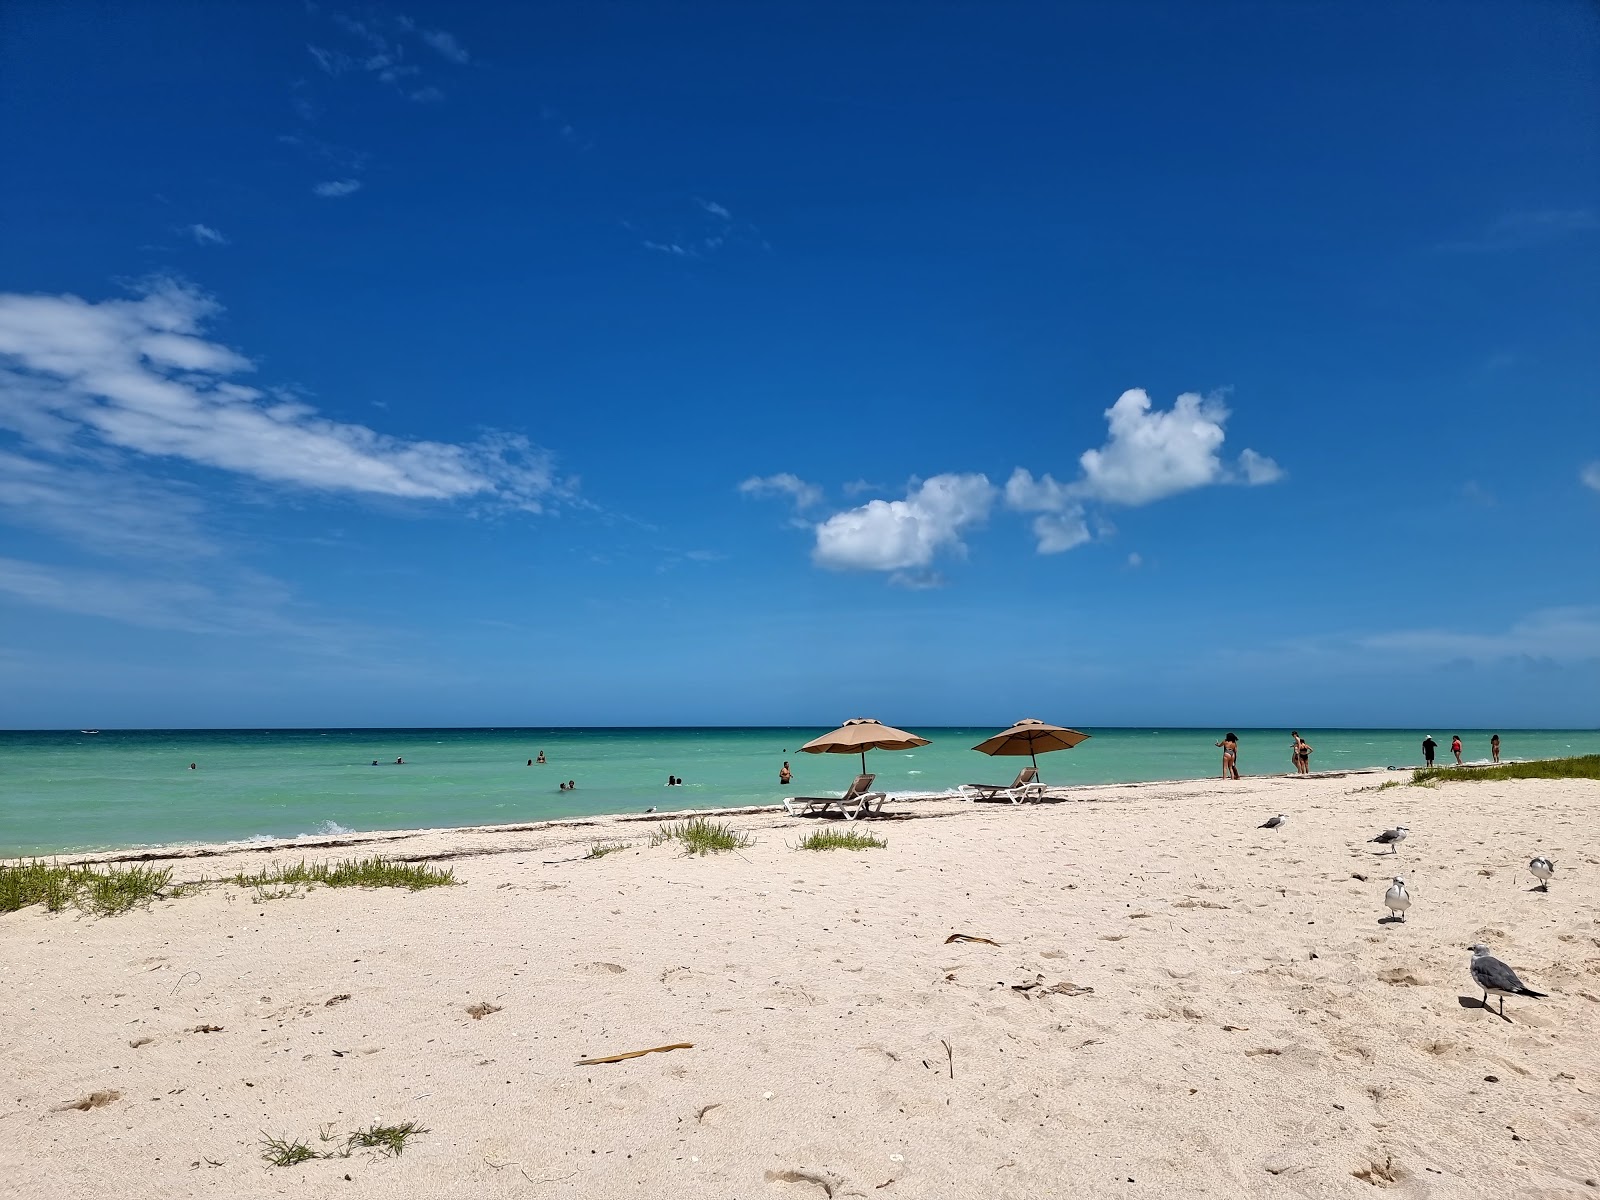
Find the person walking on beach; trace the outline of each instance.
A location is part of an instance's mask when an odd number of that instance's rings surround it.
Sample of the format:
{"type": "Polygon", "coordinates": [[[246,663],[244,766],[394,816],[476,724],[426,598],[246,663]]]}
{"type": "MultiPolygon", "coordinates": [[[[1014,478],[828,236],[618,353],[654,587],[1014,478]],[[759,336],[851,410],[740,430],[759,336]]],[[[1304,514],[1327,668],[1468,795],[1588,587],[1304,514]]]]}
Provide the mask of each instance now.
{"type": "Polygon", "coordinates": [[[1313,748],[1306,744],[1297,731],[1291,731],[1292,740],[1291,755],[1296,774],[1309,774],[1309,758],[1313,748]]]}
{"type": "Polygon", "coordinates": [[[1422,743],[1422,748],[1426,767],[1432,767],[1434,764],[1435,752],[1437,744],[1430,734],[1425,737],[1422,743]]]}
{"type": "Polygon", "coordinates": [[[1240,779],[1236,764],[1238,744],[1237,735],[1230,731],[1225,736],[1223,740],[1214,744],[1222,749],[1222,779],[1240,779]]]}
{"type": "Polygon", "coordinates": [[[780,785],[786,786],[790,784],[792,779],[792,775],[789,762],[784,760],[779,773],[779,781],[780,785]]]}
{"type": "Polygon", "coordinates": [[[1497,764],[1499,762],[1500,746],[1500,739],[1497,733],[1490,738],[1490,745],[1492,762],[1497,764]]]}
{"type": "Polygon", "coordinates": [[[1457,766],[1462,766],[1462,743],[1459,735],[1453,735],[1451,749],[1457,766]]]}

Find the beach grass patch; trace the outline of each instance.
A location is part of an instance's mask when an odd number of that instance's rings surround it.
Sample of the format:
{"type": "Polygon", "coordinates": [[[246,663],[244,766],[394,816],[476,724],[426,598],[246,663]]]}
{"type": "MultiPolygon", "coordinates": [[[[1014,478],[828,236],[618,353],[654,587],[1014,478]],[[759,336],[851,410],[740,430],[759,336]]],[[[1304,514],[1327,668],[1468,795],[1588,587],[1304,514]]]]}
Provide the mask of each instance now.
{"type": "Polygon", "coordinates": [[[610,854],[629,849],[630,845],[624,842],[596,842],[590,848],[587,854],[583,856],[585,860],[598,859],[610,854]]]}
{"type": "Polygon", "coordinates": [[[396,1125],[383,1125],[375,1124],[351,1134],[347,1144],[348,1149],[372,1149],[387,1157],[398,1157],[411,1140],[428,1131],[413,1120],[396,1125]]]}
{"type": "Polygon", "coordinates": [[[324,1158],[329,1156],[317,1152],[303,1139],[290,1140],[268,1136],[263,1133],[262,1158],[270,1165],[280,1167],[294,1166],[315,1159],[324,1158]]]}
{"type": "Polygon", "coordinates": [[[1428,785],[1440,782],[1531,779],[1600,779],[1600,754],[1471,767],[1445,767],[1423,768],[1415,773],[1412,782],[1421,785],[1428,785]]]}
{"type": "Polygon", "coordinates": [[[798,841],[797,849],[818,851],[840,849],[853,850],[879,849],[888,847],[886,840],[861,830],[820,829],[808,834],[798,841]]]}
{"type": "Polygon", "coordinates": [[[35,904],[43,905],[48,912],[60,912],[70,906],[95,916],[117,915],[148,904],[164,895],[171,882],[172,869],[143,866],[101,868],[32,861],[0,865],[0,912],[13,912],[35,904]]]}
{"type": "Polygon", "coordinates": [[[274,863],[255,873],[240,872],[230,880],[239,886],[256,889],[289,888],[319,884],[331,887],[397,887],[415,891],[425,888],[458,884],[452,870],[374,857],[330,862],[309,863],[304,859],[294,864],[274,863]]]}
{"type": "Polygon", "coordinates": [[[685,854],[700,855],[739,850],[754,844],[749,837],[734,830],[731,825],[698,817],[680,823],[664,825],[653,833],[650,842],[652,847],[676,841],[683,846],[685,854]]]}

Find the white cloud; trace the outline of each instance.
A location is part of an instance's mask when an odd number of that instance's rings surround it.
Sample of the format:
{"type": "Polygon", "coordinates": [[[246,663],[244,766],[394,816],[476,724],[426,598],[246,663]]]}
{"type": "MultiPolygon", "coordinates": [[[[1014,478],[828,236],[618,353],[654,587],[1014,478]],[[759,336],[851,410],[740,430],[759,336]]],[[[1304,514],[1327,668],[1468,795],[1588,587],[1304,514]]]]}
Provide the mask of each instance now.
{"type": "Polygon", "coordinates": [[[820,566],[844,570],[902,571],[927,568],[940,551],[962,552],[962,533],[988,517],[996,489],[982,474],[942,474],[911,488],[905,500],[874,500],[865,505],[833,515],[817,526],[813,560],[820,566]]]}
{"type": "Polygon", "coordinates": [[[796,510],[803,510],[821,502],[823,494],[821,487],[802,480],[791,473],[780,473],[771,476],[747,478],[738,485],[738,491],[742,494],[757,497],[785,495],[791,498],[796,510]]]}
{"type": "Polygon", "coordinates": [[[1107,412],[1111,439],[1100,449],[1086,451],[1080,458],[1084,478],[1076,487],[1081,494],[1104,501],[1128,505],[1140,505],[1219,481],[1224,471],[1217,453],[1225,438],[1223,427],[1229,413],[1220,400],[1190,392],[1180,395],[1170,411],[1152,411],[1151,399],[1143,389],[1128,389],[1107,412]]]}
{"type": "Polygon", "coordinates": [[[486,499],[534,512],[561,490],[547,455],[515,435],[491,434],[467,444],[404,440],[361,425],[330,420],[294,397],[236,383],[232,377],[254,368],[249,358],[204,336],[206,323],[221,310],[212,299],[179,281],[157,280],[138,299],[89,302],[75,296],[0,294],[0,428],[8,428],[54,453],[118,450],[199,464],[262,480],[314,489],[427,500],[486,499]]]}
{"type": "Polygon", "coordinates": [[[441,30],[421,31],[419,36],[428,45],[449,61],[459,64],[466,64],[470,59],[470,54],[451,33],[441,30]]]}
{"type": "Polygon", "coordinates": [[[328,198],[341,198],[352,194],[361,189],[362,185],[361,181],[353,179],[336,180],[320,182],[313,186],[312,191],[318,196],[328,198]]]}
{"type": "Polygon", "coordinates": [[[1128,555],[1127,562],[1127,566],[1131,569],[1137,569],[1143,565],[1143,560],[1141,555],[1137,552],[1133,552],[1128,555]]]}
{"type": "Polygon", "coordinates": [[[1062,553],[1093,539],[1086,523],[1082,504],[1073,499],[1073,490],[1047,474],[1035,479],[1028,470],[1018,467],[1008,480],[1004,492],[1007,507],[1017,511],[1038,513],[1031,524],[1037,543],[1037,552],[1041,554],[1062,553]]]}
{"type": "Polygon", "coordinates": [[[679,257],[694,257],[694,252],[680,244],[674,242],[666,243],[644,240],[641,245],[651,250],[679,257]]]}
{"type": "Polygon", "coordinates": [[[726,220],[731,219],[730,210],[721,204],[705,199],[698,199],[696,201],[705,212],[726,220]]]}
{"type": "Polygon", "coordinates": [[[1600,491],[1600,460],[1585,465],[1581,470],[1579,477],[1582,484],[1596,491],[1600,491]]]}
{"type": "Polygon", "coordinates": [[[219,231],[207,225],[197,223],[186,227],[184,231],[191,236],[197,245],[228,245],[228,239],[219,231]]]}
{"type": "Polygon", "coordinates": [[[1244,481],[1248,486],[1259,486],[1273,483],[1283,479],[1286,473],[1274,460],[1247,448],[1239,455],[1239,470],[1243,473],[1244,481]]]}

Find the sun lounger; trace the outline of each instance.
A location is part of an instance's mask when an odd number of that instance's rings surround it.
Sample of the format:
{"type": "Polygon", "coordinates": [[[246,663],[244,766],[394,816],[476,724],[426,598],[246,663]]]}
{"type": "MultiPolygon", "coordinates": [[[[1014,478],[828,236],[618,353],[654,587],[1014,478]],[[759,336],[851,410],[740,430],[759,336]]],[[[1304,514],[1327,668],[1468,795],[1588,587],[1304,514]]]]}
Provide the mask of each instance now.
{"type": "Polygon", "coordinates": [[[1021,770],[1011,785],[995,784],[963,784],[964,799],[973,800],[985,800],[1008,799],[1015,805],[1029,799],[1042,800],[1045,794],[1045,785],[1039,781],[1037,767],[1030,766],[1021,770]]]}
{"type": "Polygon", "coordinates": [[[781,801],[791,815],[801,816],[814,814],[825,815],[830,808],[837,807],[846,818],[852,820],[864,815],[882,815],[882,806],[886,799],[885,793],[870,791],[875,774],[863,774],[858,776],[841,797],[786,797],[781,801]]]}

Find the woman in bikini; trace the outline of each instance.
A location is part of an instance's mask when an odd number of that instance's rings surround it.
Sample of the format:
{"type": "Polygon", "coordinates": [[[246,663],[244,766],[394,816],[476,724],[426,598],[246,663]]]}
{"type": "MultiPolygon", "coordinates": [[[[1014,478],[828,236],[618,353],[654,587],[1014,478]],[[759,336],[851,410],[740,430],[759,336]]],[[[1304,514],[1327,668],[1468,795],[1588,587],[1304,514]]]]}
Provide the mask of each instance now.
{"type": "Polygon", "coordinates": [[[1230,731],[1225,736],[1223,740],[1214,744],[1222,749],[1222,779],[1240,779],[1236,764],[1237,756],[1237,735],[1230,731]]]}

